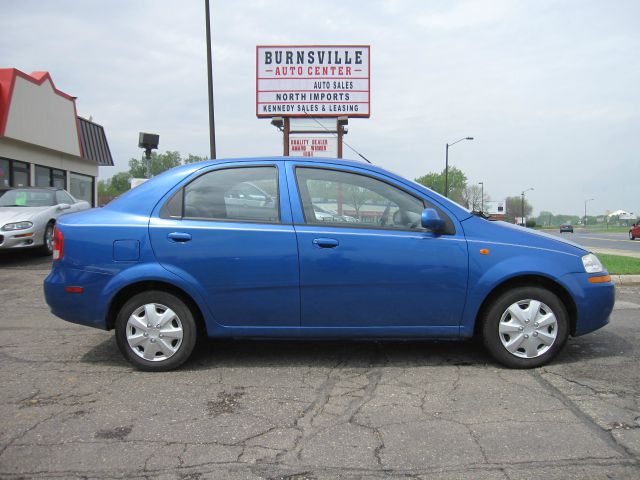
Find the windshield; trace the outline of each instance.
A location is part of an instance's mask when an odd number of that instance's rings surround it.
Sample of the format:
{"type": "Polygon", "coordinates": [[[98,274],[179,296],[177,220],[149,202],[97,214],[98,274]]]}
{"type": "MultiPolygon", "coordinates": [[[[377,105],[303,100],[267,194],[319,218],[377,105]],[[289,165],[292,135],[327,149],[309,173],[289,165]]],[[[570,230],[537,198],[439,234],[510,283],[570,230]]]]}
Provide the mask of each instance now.
{"type": "Polygon", "coordinates": [[[11,189],[13,190],[8,190],[1,194],[0,199],[0,207],[10,207],[14,206],[21,207],[36,207],[51,206],[56,205],[54,191],[42,189],[11,189]]]}

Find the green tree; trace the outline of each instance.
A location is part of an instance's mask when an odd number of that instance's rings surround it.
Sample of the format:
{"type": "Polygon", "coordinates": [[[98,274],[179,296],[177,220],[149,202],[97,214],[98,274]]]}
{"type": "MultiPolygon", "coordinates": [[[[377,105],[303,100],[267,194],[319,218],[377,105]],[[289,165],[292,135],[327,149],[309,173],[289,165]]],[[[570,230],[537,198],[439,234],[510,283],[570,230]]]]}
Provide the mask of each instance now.
{"type": "Polygon", "coordinates": [[[165,154],[153,152],[148,160],[144,154],[141,159],[131,158],[129,161],[129,172],[132,178],[150,178],[163,172],[169,169],[180,165],[183,163],[179,152],[175,151],[166,151],[165,154]]]}
{"type": "MultiPolygon", "coordinates": [[[[450,166],[448,171],[449,191],[449,198],[459,203],[463,204],[464,200],[464,191],[467,185],[467,177],[461,170],[454,166],[450,166]]],[[[415,179],[415,181],[441,194],[444,194],[445,184],[445,170],[443,169],[441,173],[431,172],[415,179]]]]}
{"type": "MultiPolygon", "coordinates": [[[[512,222],[514,221],[516,217],[521,217],[523,210],[522,196],[515,196],[511,197],[506,197],[506,213],[505,220],[512,222]]],[[[524,216],[527,217],[532,213],[533,207],[525,197],[524,204],[524,216]]]]}
{"type": "Polygon", "coordinates": [[[194,154],[190,154],[185,158],[183,159],[183,163],[186,164],[194,163],[206,160],[208,159],[208,157],[202,156],[192,155],[194,154]]]}
{"type": "Polygon", "coordinates": [[[118,195],[125,192],[130,188],[130,184],[131,174],[128,172],[118,172],[111,177],[110,181],[110,185],[113,195],[118,195]]]}
{"type": "Polygon", "coordinates": [[[98,181],[98,195],[101,197],[115,197],[130,189],[130,180],[131,176],[129,172],[118,172],[109,179],[98,181]]]}

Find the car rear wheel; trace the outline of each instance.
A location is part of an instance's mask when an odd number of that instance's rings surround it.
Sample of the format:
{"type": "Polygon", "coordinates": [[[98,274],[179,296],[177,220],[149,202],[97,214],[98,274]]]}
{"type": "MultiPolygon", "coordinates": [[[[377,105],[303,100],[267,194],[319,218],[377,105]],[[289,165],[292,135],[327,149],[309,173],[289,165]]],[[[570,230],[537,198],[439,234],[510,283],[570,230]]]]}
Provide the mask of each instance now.
{"type": "Polygon", "coordinates": [[[635,240],[635,236],[633,234],[631,230],[629,233],[629,236],[630,240],[633,240],[631,241],[635,240]]]}
{"type": "Polygon", "coordinates": [[[482,321],[482,334],[485,347],[497,361],[510,368],[532,368],[541,366],[552,360],[563,347],[568,337],[568,317],[565,306],[555,294],[543,288],[531,286],[525,286],[512,289],[504,293],[494,300],[485,312],[482,321]]]}
{"type": "Polygon", "coordinates": [[[187,360],[193,351],[197,336],[197,328],[193,314],[187,305],[179,298],[167,292],[159,291],[147,291],[134,296],[122,306],[118,314],[115,327],[118,347],[127,360],[140,370],[149,371],[167,371],[177,368],[187,360]]]}

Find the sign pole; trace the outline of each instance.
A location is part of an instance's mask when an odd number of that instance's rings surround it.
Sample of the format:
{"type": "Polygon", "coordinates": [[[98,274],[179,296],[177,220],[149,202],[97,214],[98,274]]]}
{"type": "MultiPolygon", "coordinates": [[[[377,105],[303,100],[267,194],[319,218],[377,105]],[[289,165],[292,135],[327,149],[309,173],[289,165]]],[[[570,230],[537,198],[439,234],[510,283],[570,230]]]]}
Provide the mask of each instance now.
{"type": "MultiPolygon", "coordinates": [[[[336,118],[337,126],[338,137],[337,156],[339,159],[343,158],[343,126],[340,121],[336,118]]],[[[343,184],[338,182],[337,189],[337,214],[342,217],[343,214],[343,184]]]]}
{"type": "Polygon", "coordinates": [[[289,156],[290,154],[289,147],[290,149],[290,118],[288,117],[284,117],[283,135],[284,141],[284,156],[289,156]]]}
{"type": "Polygon", "coordinates": [[[337,150],[337,156],[339,159],[343,158],[343,137],[344,133],[343,126],[339,120],[337,120],[338,143],[337,150]]]}

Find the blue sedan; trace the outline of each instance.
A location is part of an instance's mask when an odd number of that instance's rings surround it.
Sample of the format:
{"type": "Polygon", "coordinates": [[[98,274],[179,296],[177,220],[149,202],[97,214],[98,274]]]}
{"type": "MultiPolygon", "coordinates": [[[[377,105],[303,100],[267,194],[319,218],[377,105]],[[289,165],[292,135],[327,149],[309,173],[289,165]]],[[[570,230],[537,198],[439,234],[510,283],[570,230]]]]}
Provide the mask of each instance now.
{"type": "Polygon", "coordinates": [[[174,369],[189,359],[198,337],[413,338],[482,338],[489,353],[499,362],[511,368],[533,368],[547,363],[559,353],[569,336],[583,335],[606,325],[614,303],[614,284],[596,256],[579,246],[559,238],[501,222],[492,222],[420,185],[369,164],[345,160],[280,157],[208,161],[174,168],[133,189],[103,208],[62,216],[56,224],[53,267],[45,282],[45,297],[53,313],[64,320],[115,332],[117,344],[125,358],[140,370],[159,371],[174,369]]]}

